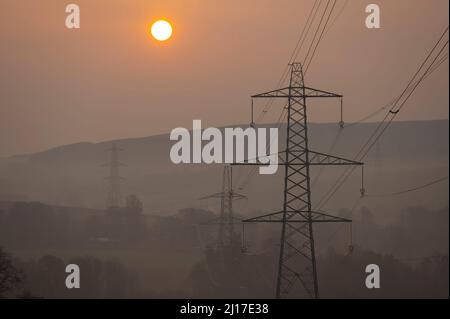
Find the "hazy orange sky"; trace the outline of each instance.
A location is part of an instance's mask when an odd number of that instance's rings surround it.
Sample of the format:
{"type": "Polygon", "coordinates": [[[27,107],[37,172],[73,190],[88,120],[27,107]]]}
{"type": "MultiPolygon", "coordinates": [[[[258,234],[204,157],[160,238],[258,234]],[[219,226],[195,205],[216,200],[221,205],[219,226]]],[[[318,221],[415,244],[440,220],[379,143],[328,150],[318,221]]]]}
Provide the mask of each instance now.
{"type": "MultiPolygon", "coordinates": [[[[0,0],[0,156],[38,151],[58,145],[84,141],[97,141],[165,133],[178,126],[191,127],[193,119],[200,119],[208,126],[221,126],[249,122],[249,95],[274,89],[288,61],[314,0],[231,0],[223,1],[201,0],[74,0],[70,1],[46,0],[0,0]],[[174,23],[174,37],[167,45],[158,45],[148,36],[149,22],[163,16],[174,23]],[[65,26],[65,5],[75,3],[81,7],[81,30],[68,30],[65,26]]],[[[307,85],[345,94],[346,121],[357,120],[387,103],[400,93],[435,42],[448,24],[448,0],[389,0],[379,1],[349,0],[342,14],[324,38],[306,79],[307,85]],[[365,5],[376,2],[381,8],[381,30],[368,30],[365,26],[365,5]]],[[[398,119],[403,120],[448,119],[448,61],[420,87],[398,119]]],[[[337,121],[337,106],[313,104],[310,109],[310,120],[316,122],[337,121]]],[[[275,110],[267,116],[266,121],[275,121],[280,111],[275,110]]],[[[338,0],[337,13],[347,0],[338,0]]]]}

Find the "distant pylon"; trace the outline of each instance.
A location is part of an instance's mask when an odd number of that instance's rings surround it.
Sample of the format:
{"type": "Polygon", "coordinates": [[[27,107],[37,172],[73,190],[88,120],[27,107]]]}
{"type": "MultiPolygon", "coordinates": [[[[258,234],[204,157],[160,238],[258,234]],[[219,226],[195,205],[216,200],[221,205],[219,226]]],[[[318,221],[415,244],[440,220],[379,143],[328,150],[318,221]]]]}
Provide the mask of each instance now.
{"type": "Polygon", "coordinates": [[[226,165],[223,170],[222,187],[222,192],[211,195],[201,198],[201,200],[216,198],[221,199],[221,207],[218,224],[219,224],[219,230],[217,240],[217,247],[220,249],[234,245],[237,239],[234,228],[234,224],[239,221],[234,217],[233,208],[233,201],[238,200],[245,199],[245,196],[234,192],[233,185],[232,166],[226,165]]]}
{"type": "Polygon", "coordinates": [[[123,179],[119,174],[119,168],[125,165],[119,161],[118,153],[123,150],[117,147],[114,142],[111,147],[107,150],[110,154],[109,158],[109,162],[102,166],[109,168],[109,176],[105,178],[108,180],[108,189],[106,203],[106,208],[112,208],[121,206],[121,183],[123,179]]]}
{"type": "Polygon", "coordinates": [[[276,298],[288,298],[295,284],[299,281],[306,295],[312,298],[319,298],[318,280],[313,230],[313,223],[338,222],[352,222],[350,220],[325,214],[321,212],[312,212],[310,177],[310,167],[321,165],[364,165],[362,163],[309,150],[306,100],[310,98],[344,98],[340,95],[304,86],[303,72],[301,63],[292,63],[291,68],[291,75],[289,87],[284,88],[253,96],[252,98],[280,98],[288,100],[287,132],[286,141],[286,150],[280,153],[283,162],[278,165],[285,165],[283,210],[279,212],[246,220],[243,222],[278,223],[282,224],[276,291],[276,298]]]}

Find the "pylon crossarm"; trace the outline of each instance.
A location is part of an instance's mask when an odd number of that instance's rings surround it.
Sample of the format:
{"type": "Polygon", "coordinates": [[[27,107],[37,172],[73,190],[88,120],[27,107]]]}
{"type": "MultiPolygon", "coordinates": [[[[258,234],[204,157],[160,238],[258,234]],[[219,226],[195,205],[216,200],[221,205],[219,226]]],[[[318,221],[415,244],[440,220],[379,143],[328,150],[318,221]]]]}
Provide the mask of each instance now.
{"type": "Polygon", "coordinates": [[[245,220],[242,222],[249,223],[281,223],[285,222],[292,223],[335,223],[339,222],[350,223],[353,221],[352,220],[339,217],[318,212],[311,212],[311,217],[309,217],[309,212],[305,211],[295,211],[286,211],[286,216],[284,216],[284,212],[278,212],[257,217],[245,220]]]}
{"type": "Polygon", "coordinates": [[[289,96],[289,88],[287,87],[279,89],[251,96],[253,97],[251,98],[288,98],[289,96]]]}
{"type": "MultiPolygon", "coordinates": [[[[311,166],[349,166],[353,165],[358,166],[363,166],[364,163],[340,157],[318,152],[309,150],[309,160],[308,164],[311,166]]],[[[296,159],[304,154],[304,151],[289,151],[293,156],[292,160],[286,163],[283,157],[286,151],[279,151],[278,154],[279,161],[277,164],[273,163],[264,163],[259,161],[259,159],[250,161],[246,160],[242,162],[230,164],[233,166],[267,166],[272,165],[287,166],[285,165],[294,166],[306,166],[307,163],[303,161],[297,162],[296,159]]],[[[270,155],[259,157],[264,159],[270,155]]]]}
{"type": "Polygon", "coordinates": [[[329,92],[322,90],[312,88],[308,87],[305,87],[305,97],[308,98],[312,98],[316,97],[323,98],[341,98],[344,96],[335,93],[329,92]]]}
{"type": "Polygon", "coordinates": [[[309,151],[309,165],[313,165],[317,166],[324,165],[355,165],[360,166],[364,165],[364,163],[335,156],[318,152],[313,151],[309,151]]]}
{"type": "Polygon", "coordinates": [[[352,220],[343,218],[336,216],[330,215],[325,213],[317,212],[311,212],[313,222],[335,222],[352,223],[352,220]]]}
{"type": "Polygon", "coordinates": [[[307,87],[287,87],[267,92],[251,96],[254,98],[310,98],[342,98],[343,96],[341,95],[325,91],[311,88],[307,87]]]}
{"type": "Polygon", "coordinates": [[[283,212],[281,211],[279,212],[278,212],[261,216],[244,220],[242,221],[245,223],[268,222],[278,222],[278,221],[281,215],[281,218],[283,218],[283,212]]]}
{"type": "MultiPolygon", "coordinates": [[[[218,193],[199,198],[198,200],[204,200],[213,199],[217,199],[217,198],[221,199],[227,196],[225,193],[225,195],[222,193],[218,193]]],[[[236,193],[233,192],[231,195],[232,198],[238,200],[248,199],[247,198],[247,197],[243,195],[236,193]]]]}
{"type": "Polygon", "coordinates": [[[201,200],[214,199],[219,198],[219,199],[224,197],[224,194],[222,193],[218,193],[210,195],[203,197],[199,198],[199,200],[201,200]]]}

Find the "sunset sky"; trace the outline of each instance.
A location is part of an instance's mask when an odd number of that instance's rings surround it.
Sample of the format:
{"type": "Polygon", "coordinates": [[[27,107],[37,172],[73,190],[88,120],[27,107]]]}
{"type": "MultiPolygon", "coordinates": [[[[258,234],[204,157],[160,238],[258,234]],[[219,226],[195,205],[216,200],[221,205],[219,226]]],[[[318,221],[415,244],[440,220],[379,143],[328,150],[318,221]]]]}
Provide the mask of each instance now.
{"type": "MultiPolygon", "coordinates": [[[[222,1],[200,0],[74,0],[70,2],[54,0],[0,0],[0,156],[33,152],[60,145],[85,141],[98,141],[166,133],[176,127],[192,127],[192,119],[201,119],[207,127],[249,123],[249,95],[274,89],[287,63],[314,1],[310,0],[232,0],[222,1]],[[174,37],[162,45],[148,35],[151,22],[164,17],[173,23],[174,37]],[[81,7],[81,30],[68,30],[65,26],[65,5],[75,3],[81,7]]],[[[381,1],[349,0],[347,5],[324,38],[306,79],[308,86],[342,93],[345,97],[346,120],[350,122],[362,118],[390,101],[400,93],[448,24],[448,0],[385,0],[381,1]],[[381,30],[368,30],[365,26],[365,5],[374,2],[381,6],[381,30]]],[[[404,120],[448,119],[448,60],[418,90],[398,119],[404,120]]],[[[336,105],[311,104],[310,120],[314,122],[338,121],[336,105]]],[[[275,121],[280,112],[276,108],[265,118],[266,122],[275,121]]],[[[337,14],[347,0],[338,0],[337,14]]]]}

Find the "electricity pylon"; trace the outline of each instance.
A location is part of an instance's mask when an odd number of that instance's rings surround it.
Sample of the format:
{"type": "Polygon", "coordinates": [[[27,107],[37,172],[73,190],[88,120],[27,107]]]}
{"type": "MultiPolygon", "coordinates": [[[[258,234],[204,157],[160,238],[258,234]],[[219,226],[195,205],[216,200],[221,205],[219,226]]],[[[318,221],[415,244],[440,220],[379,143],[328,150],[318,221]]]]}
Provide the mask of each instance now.
{"type": "Polygon", "coordinates": [[[106,204],[106,208],[115,208],[120,207],[121,201],[121,183],[123,179],[119,174],[119,168],[125,165],[119,161],[118,154],[122,150],[117,147],[114,142],[111,147],[107,151],[110,153],[109,162],[102,166],[109,168],[109,176],[105,178],[109,181],[108,190],[106,204]]]}
{"type": "Polygon", "coordinates": [[[246,220],[243,222],[282,223],[276,292],[276,298],[287,298],[298,280],[309,298],[319,298],[318,280],[314,242],[313,223],[324,223],[351,222],[351,220],[312,211],[310,176],[310,167],[324,165],[364,165],[362,163],[309,150],[308,141],[307,109],[306,102],[308,98],[315,98],[343,98],[341,95],[311,88],[305,86],[302,67],[301,63],[294,63],[290,65],[291,69],[290,83],[288,87],[256,95],[251,98],[279,98],[288,100],[286,148],[280,155],[284,155],[280,165],[285,165],[284,190],[284,199],[282,211],[246,220]]]}
{"type": "Polygon", "coordinates": [[[245,199],[245,196],[234,192],[233,185],[232,166],[226,165],[223,171],[222,188],[222,192],[214,194],[201,198],[203,200],[214,198],[221,200],[221,208],[218,223],[219,225],[219,229],[217,241],[217,247],[222,250],[226,247],[233,247],[236,243],[236,236],[234,228],[234,224],[237,222],[233,213],[233,201],[238,200],[245,199]]]}

